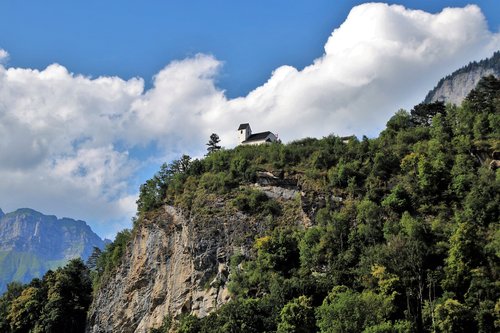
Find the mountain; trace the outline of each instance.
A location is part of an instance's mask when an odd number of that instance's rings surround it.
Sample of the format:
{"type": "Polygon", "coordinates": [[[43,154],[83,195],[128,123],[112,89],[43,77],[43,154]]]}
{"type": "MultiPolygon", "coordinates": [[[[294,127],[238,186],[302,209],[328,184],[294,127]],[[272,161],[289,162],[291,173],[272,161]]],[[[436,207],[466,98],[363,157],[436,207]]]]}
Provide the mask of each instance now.
{"type": "Polygon", "coordinates": [[[500,77],[500,51],[496,51],[491,58],[485,59],[478,62],[472,62],[449,75],[439,81],[435,88],[430,91],[425,98],[424,102],[429,103],[437,101],[449,102],[453,104],[459,105],[469,93],[475,87],[482,77],[492,75],[498,78],[500,77]]]}
{"type": "Polygon", "coordinates": [[[6,286],[10,281],[28,282],[35,277],[41,277],[47,270],[62,266],[71,259],[81,257],[84,261],[91,255],[94,247],[104,248],[105,242],[83,221],[79,221],[68,218],[59,219],[55,216],[43,214],[32,209],[24,208],[5,214],[0,209],[0,292],[5,291],[6,286]]]}

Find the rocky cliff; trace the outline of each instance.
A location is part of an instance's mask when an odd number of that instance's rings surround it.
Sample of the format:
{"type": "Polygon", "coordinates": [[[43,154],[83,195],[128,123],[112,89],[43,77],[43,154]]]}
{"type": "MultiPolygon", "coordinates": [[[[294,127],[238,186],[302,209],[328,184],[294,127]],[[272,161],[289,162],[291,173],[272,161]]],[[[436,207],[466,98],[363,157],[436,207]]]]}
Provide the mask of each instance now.
{"type": "Polygon", "coordinates": [[[104,281],[96,294],[88,316],[87,332],[149,332],[151,328],[160,326],[165,316],[177,317],[181,314],[192,314],[202,318],[229,300],[228,279],[231,269],[231,257],[236,254],[247,256],[252,252],[255,239],[277,224],[290,223],[307,226],[310,220],[302,208],[298,187],[278,182],[270,183],[264,178],[250,188],[265,193],[272,200],[276,200],[283,209],[283,213],[277,220],[271,221],[258,214],[249,214],[239,211],[232,203],[232,198],[210,194],[206,195],[198,195],[190,210],[184,210],[167,205],[153,213],[144,215],[134,229],[133,236],[121,263],[115,272],[104,281]]]}
{"type": "Polygon", "coordinates": [[[91,229],[85,222],[66,218],[59,219],[55,216],[49,216],[33,210],[24,208],[5,214],[0,211],[0,292],[4,292],[6,284],[14,280],[26,283],[35,277],[40,277],[49,269],[64,265],[69,259],[81,257],[85,260],[92,252],[94,246],[104,248],[104,241],[96,234],[91,229]]]}
{"type": "Polygon", "coordinates": [[[492,57],[478,62],[473,62],[440,80],[435,88],[429,92],[424,101],[427,103],[438,101],[459,105],[472,89],[475,88],[480,79],[485,76],[492,75],[500,78],[500,51],[496,51],[492,57]]]}
{"type": "Polygon", "coordinates": [[[227,215],[216,205],[208,208],[213,212],[209,217],[199,215],[185,216],[183,212],[167,205],[161,213],[144,219],[139,227],[134,230],[133,240],[129,245],[125,258],[115,274],[106,281],[95,299],[91,310],[88,328],[89,332],[147,332],[149,328],[159,326],[166,315],[175,316],[181,313],[191,313],[202,317],[226,301],[229,297],[226,282],[229,272],[229,258],[236,252],[245,252],[255,236],[263,231],[263,227],[243,214],[227,215]]]}

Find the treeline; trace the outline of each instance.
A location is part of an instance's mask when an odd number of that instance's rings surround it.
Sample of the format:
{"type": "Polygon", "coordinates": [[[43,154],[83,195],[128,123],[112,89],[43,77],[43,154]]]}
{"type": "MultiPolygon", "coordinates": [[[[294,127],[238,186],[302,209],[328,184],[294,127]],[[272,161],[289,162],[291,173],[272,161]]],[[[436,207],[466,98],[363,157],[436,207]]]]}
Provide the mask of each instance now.
{"type": "MultiPolygon", "coordinates": [[[[294,224],[276,224],[268,234],[255,240],[253,255],[245,256],[237,253],[231,261],[230,289],[233,300],[205,318],[186,315],[173,319],[167,316],[164,325],[153,332],[167,332],[170,328],[180,332],[497,332],[500,328],[500,227],[500,171],[488,165],[500,149],[500,81],[492,76],[483,79],[459,107],[437,103],[416,105],[410,112],[399,110],[388,122],[385,130],[375,139],[350,139],[347,143],[335,136],[301,140],[285,145],[273,144],[216,151],[201,161],[195,161],[183,171],[178,170],[161,185],[160,201],[195,209],[191,200],[196,192],[211,192],[234,201],[238,208],[252,214],[268,215],[271,220],[287,214],[287,206],[277,202],[279,208],[270,210],[251,209],[250,202],[262,206],[255,191],[242,191],[239,185],[254,181],[258,170],[277,171],[296,178],[302,191],[314,198],[327,198],[324,205],[313,215],[313,226],[305,229],[294,224]]],[[[146,190],[139,200],[145,200],[146,190]]]]}

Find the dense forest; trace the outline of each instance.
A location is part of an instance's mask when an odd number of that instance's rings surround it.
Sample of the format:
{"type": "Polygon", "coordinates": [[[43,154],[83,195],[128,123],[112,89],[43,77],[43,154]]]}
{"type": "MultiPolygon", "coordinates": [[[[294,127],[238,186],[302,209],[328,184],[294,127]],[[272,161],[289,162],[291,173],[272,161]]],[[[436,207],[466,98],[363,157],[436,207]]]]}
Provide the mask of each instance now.
{"type": "MultiPolygon", "coordinates": [[[[144,217],[167,204],[187,210],[200,209],[199,199],[215,197],[231,202],[235,210],[258,217],[269,226],[267,234],[255,239],[252,253],[237,253],[232,256],[229,283],[232,300],[202,319],[188,314],[173,318],[166,314],[164,325],[151,332],[494,332],[500,331],[500,167],[500,81],[491,76],[482,79],[460,107],[441,103],[419,104],[410,111],[400,110],[390,119],[378,138],[342,138],[332,135],[321,139],[307,138],[289,143],[237,147],[231,150],[221,149],[211,137],[206,158],[192,159],[186,155],[162,166],[161,170],[141,187],[135,228],[142,223],[144,217]],[[288,202],[270,198],[251,185],[263,171],[294,182],[304,195],[288,202]],[[306,198],[313,203],[309,209],[311,225],[298,224],[297,213],[306,198]]],[[[91,299],[91,279],[95,290],[112,274],[125,252],[134,229],[122,231],[103,253],[97,254],[90,270],[78,260],[27,285],[12,284],[0,300],[0,332],[70,332],[67,326],[81,321],[91,299]]]]}

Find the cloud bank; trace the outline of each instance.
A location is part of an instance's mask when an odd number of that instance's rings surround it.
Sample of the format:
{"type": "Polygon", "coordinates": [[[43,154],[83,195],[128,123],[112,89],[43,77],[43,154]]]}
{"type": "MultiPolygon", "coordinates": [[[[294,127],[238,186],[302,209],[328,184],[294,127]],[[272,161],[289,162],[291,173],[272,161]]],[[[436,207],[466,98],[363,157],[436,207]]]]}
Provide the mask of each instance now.
{"type": "Polygon", "coordinates": [[[267,82],[243,97],[228,99],[215,82],[222,63],[213,56],[203,54],[170,63],[155,76],[153,87],[145,92],[143,79],[136,78],[126,81],[118,77],[103,77],[93,78],[71,73],[64,66],[53,64],[43,70],[6,67],[7,51],[0,49],[0,179],[0,206],[5,212],[24,205],[49,213],[85,219],[102,235],[108,235],[127,226],[135,211],[136,180],[138,171],[151,160],[174,158],[186,153],[196,156],[203,154],[209,136],[213,131],[221,135],[223,146],[230,147],[236,145],[236,127],[243,122],[250,122],[254,131],[272,130],[285,141],[308,136],[319,137],[333,133],[340,135],[376,135],[395,111],[402,107],[409,108],[420,101],[440,78],[470,61],[487,57],[500,48],[500,34],[489,31],[481,10],[473,5],[462,8],[448,8],[436,14],[407,9],[402,6],[370,3],[353,8],[344,23],[332,32],[324,47],[324,54],[302,70],[286,65],[275,69],[267,82]]]}

